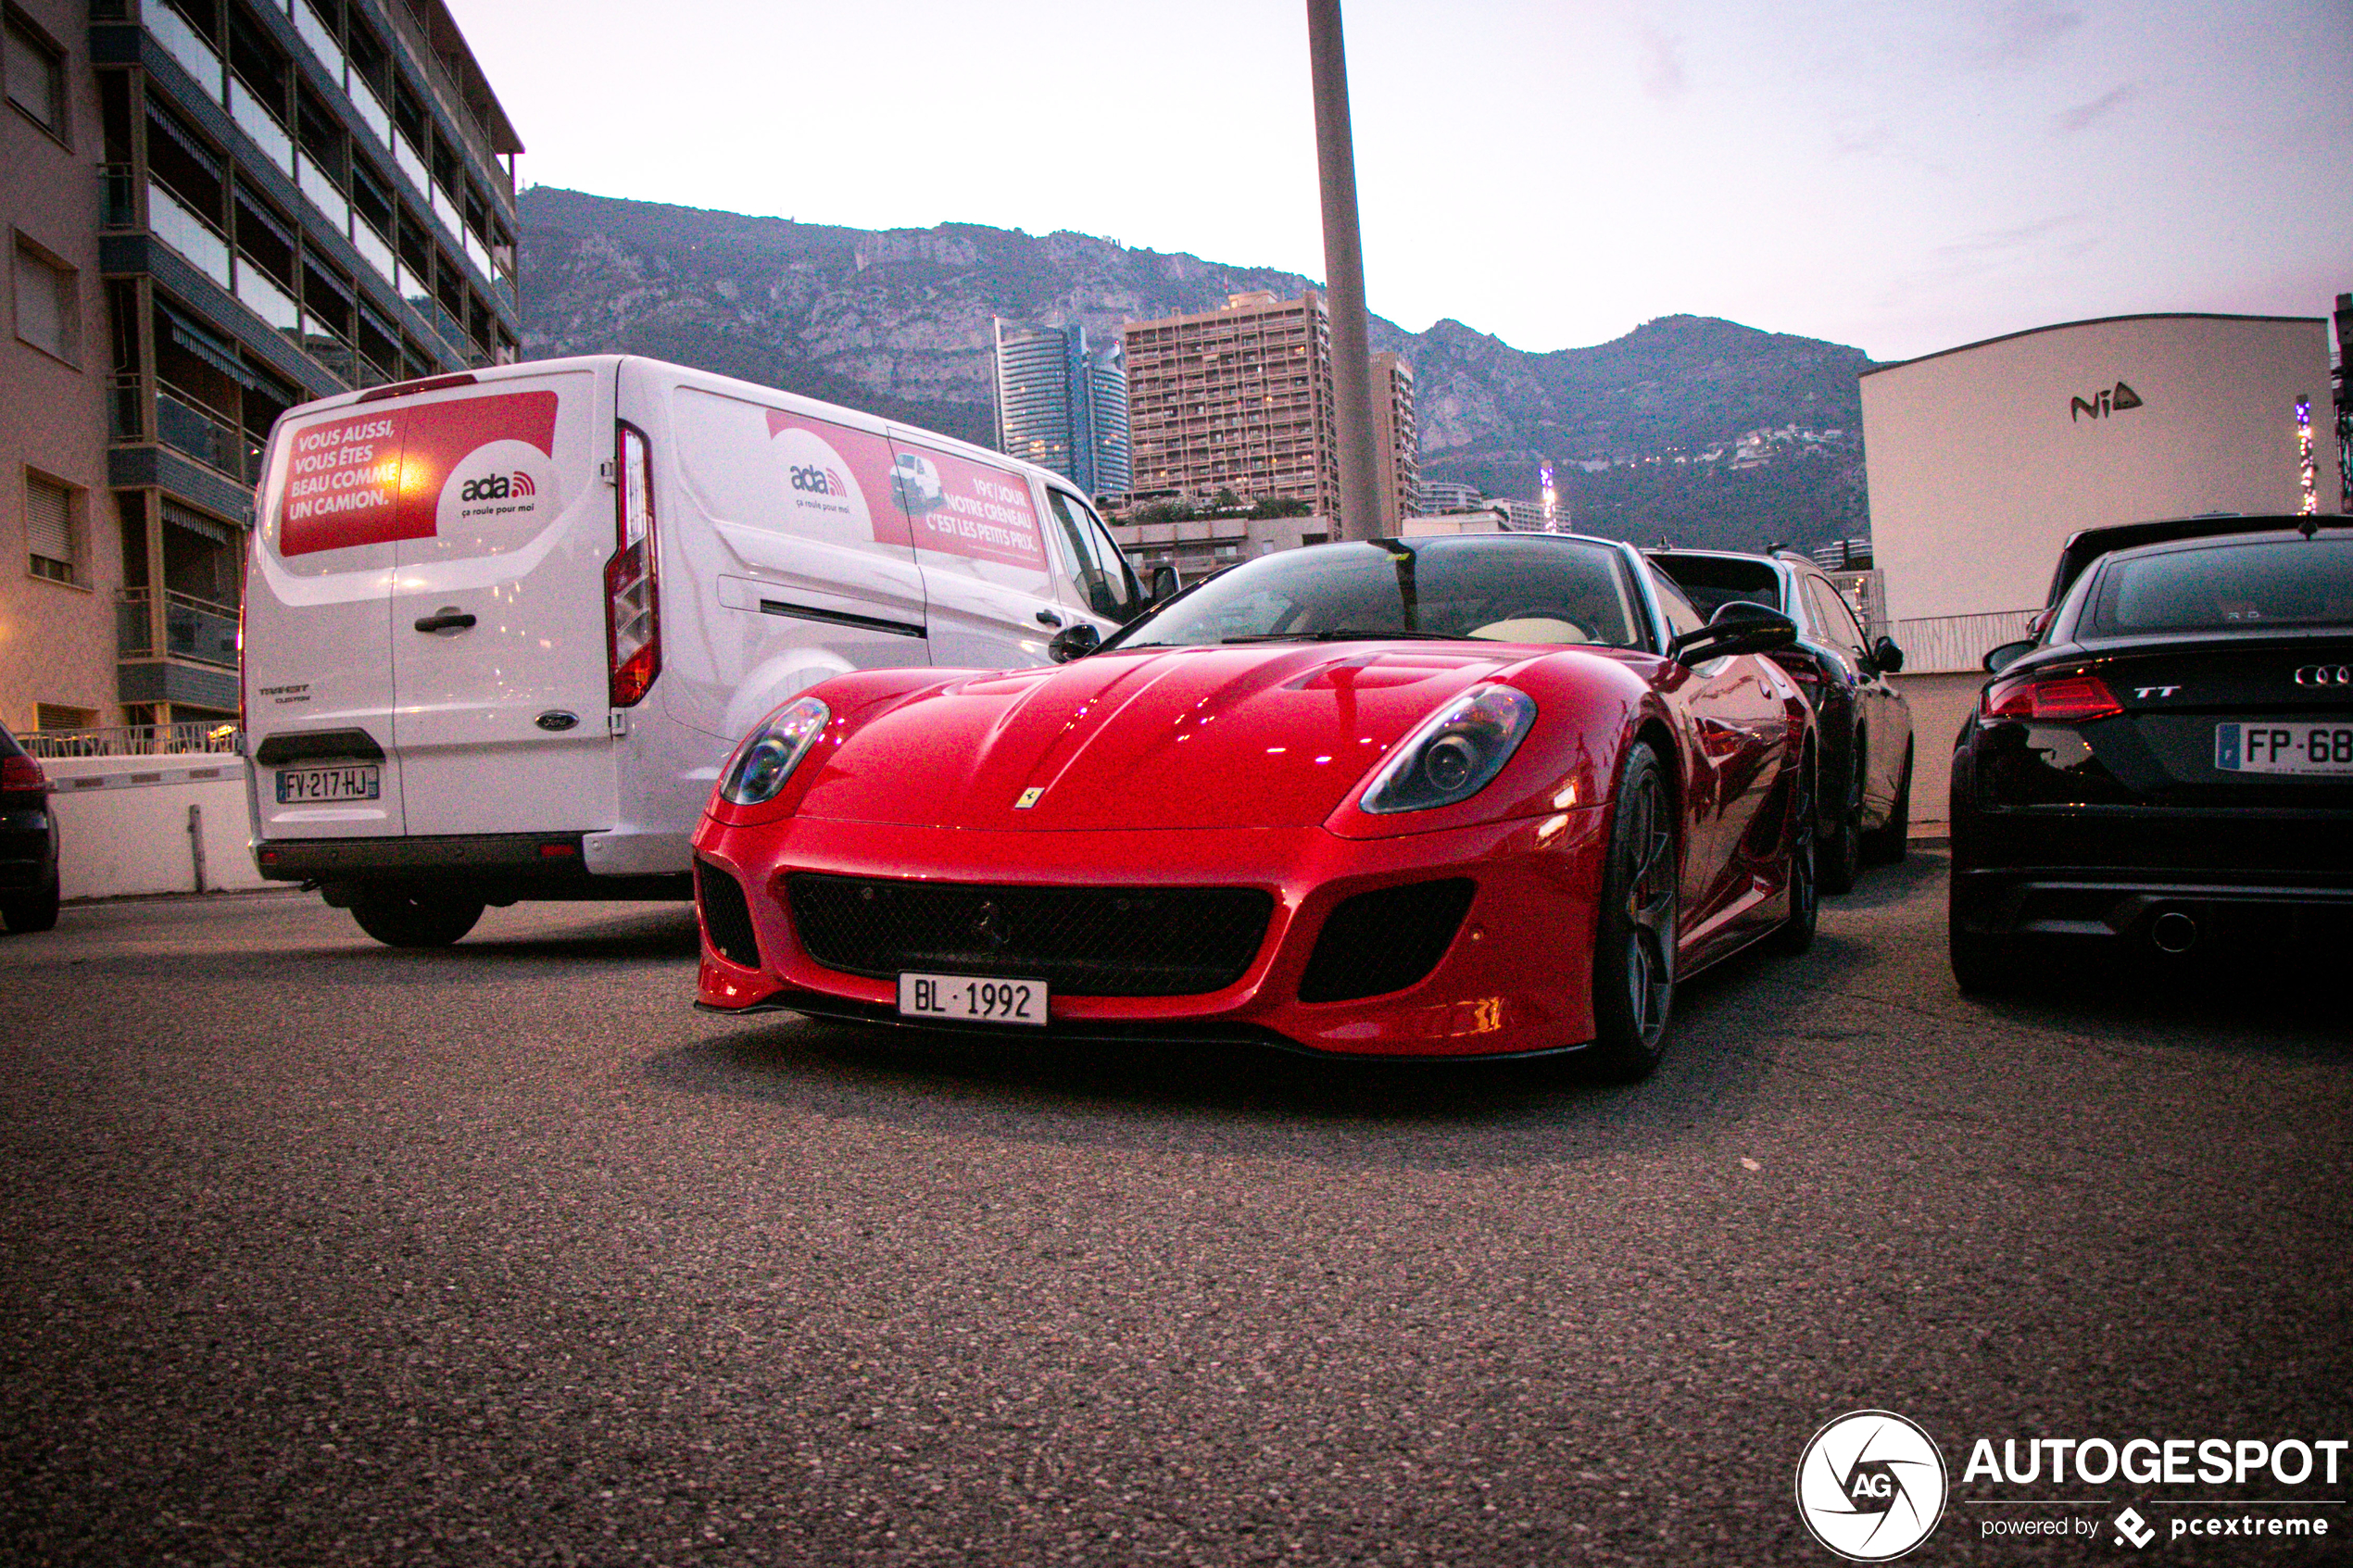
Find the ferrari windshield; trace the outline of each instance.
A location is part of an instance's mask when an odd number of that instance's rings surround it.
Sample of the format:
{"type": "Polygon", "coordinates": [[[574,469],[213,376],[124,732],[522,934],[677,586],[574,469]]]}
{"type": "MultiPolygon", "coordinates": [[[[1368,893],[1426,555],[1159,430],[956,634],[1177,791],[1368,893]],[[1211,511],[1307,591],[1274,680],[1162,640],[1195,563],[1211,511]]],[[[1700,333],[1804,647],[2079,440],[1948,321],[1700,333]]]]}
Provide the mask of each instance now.
{"type": "Polygon", "coordinates": [[[1551,536],[1476,535],[1321,545],[1264,556],[1226,572],[1112,639],[1108,646],[1179,646],[1264,641],[1416,637],[1628,647],[1644,645],[1619,553],[1604,544],[1551,536]]]}

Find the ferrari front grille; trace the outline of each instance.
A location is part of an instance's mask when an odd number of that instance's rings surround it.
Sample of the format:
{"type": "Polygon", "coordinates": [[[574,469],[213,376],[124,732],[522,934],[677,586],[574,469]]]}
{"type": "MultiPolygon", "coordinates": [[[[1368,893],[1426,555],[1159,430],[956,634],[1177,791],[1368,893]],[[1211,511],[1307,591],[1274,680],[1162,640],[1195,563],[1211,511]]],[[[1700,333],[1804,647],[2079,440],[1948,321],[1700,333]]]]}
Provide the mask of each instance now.
{"type": "Polygon", "coordinates": [[[745,895],[736,878],[723,868],[698,858],[694,865],[697,897],[711,947],[722,957],[742,968],[761,968],[758,943],[745,895]]]}
{"type": "Polygon", "coordinates": [[[1428,976],[1450,947],[1471,901],[1476,884],[1466,878],[1452,878],[1384,888],[1354,896],[1340,902],[1327,918],[1302,979],[1299,994],[1302,1002],[1314,1003],[1357,999],[1403,990],[1428,976]]]}
{"type": "Polygon", "coordinates": [[[851,973],[887,979],[907,972],[1035,978],[1060,994],[1103,997],[1180,996],[1215,991],[1239,981],[1259,950],[1274,907],[1271,894],[1252,888],[1056,887],[937,884],[795,872],[786,877],[787,903],[801,946],[817,964],[851,973]]]}

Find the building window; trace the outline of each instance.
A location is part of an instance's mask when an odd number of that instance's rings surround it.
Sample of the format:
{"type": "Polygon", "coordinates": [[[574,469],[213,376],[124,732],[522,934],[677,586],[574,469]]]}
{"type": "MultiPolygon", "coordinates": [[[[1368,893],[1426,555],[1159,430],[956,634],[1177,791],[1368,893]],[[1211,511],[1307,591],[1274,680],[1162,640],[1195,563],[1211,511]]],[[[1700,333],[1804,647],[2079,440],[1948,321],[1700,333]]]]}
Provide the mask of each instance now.
{"type": "Polygon", "coordinates": [[[80,580],[72,489],[59,482],[29,470],[25,473],[25,513],[30,574],[69,584],[80,580]]]}
{"type": "Polygon", "coordinates": [[[11,6],[5,17],[5,85],[9,101],[61,143],[66,140],[65,92],[62,51],[11,6]]]}
{"type": "Polygon", "coordinates": [[[35,726],[38,731],[51,733],[96,727],[97,714],[94,709],[82,707],[44,703],[35,703],[35,726]]]}
{"type": "Polygon", "coordinates": [[[76,273],[19,235],[14,252],[14,284],[17,337],[70,364],[77,361],[79,349],[79,315],[76,273]]]}

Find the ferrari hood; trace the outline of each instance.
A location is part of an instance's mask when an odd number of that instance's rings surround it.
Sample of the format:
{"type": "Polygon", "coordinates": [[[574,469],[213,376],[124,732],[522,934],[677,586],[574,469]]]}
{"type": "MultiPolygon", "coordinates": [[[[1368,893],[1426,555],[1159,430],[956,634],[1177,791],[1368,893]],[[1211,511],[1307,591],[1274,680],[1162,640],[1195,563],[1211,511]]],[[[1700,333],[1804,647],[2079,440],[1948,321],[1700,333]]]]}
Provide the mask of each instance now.
{"type": "Polygon", "coordinates": [[[981,675],[918,690],[857,714],[845,742],[819,767],[798,808],[802,816],[972,829],[1063,831],[1311,825],[1324,822],[1378,759],[1438,705],[1526,658],[1360,643],[1202,647],[1098,655],[1057,668],[981,675]]]}

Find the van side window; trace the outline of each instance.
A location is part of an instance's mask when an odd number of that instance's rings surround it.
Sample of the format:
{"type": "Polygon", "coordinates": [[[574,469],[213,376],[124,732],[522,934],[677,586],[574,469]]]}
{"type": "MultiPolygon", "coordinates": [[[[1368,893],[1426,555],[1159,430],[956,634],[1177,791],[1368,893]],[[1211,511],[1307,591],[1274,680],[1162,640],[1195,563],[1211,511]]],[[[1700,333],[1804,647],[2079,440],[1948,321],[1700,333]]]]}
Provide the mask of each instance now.
{"type": "Polygon", "coordinates": [[[1093,613],[1124,623],[1138,612],[1142,594],[1124,557],[1083,502],[1059,490],[1049,490],[1050,503],[1076,569],[1078,585],[1093,613]]]}

